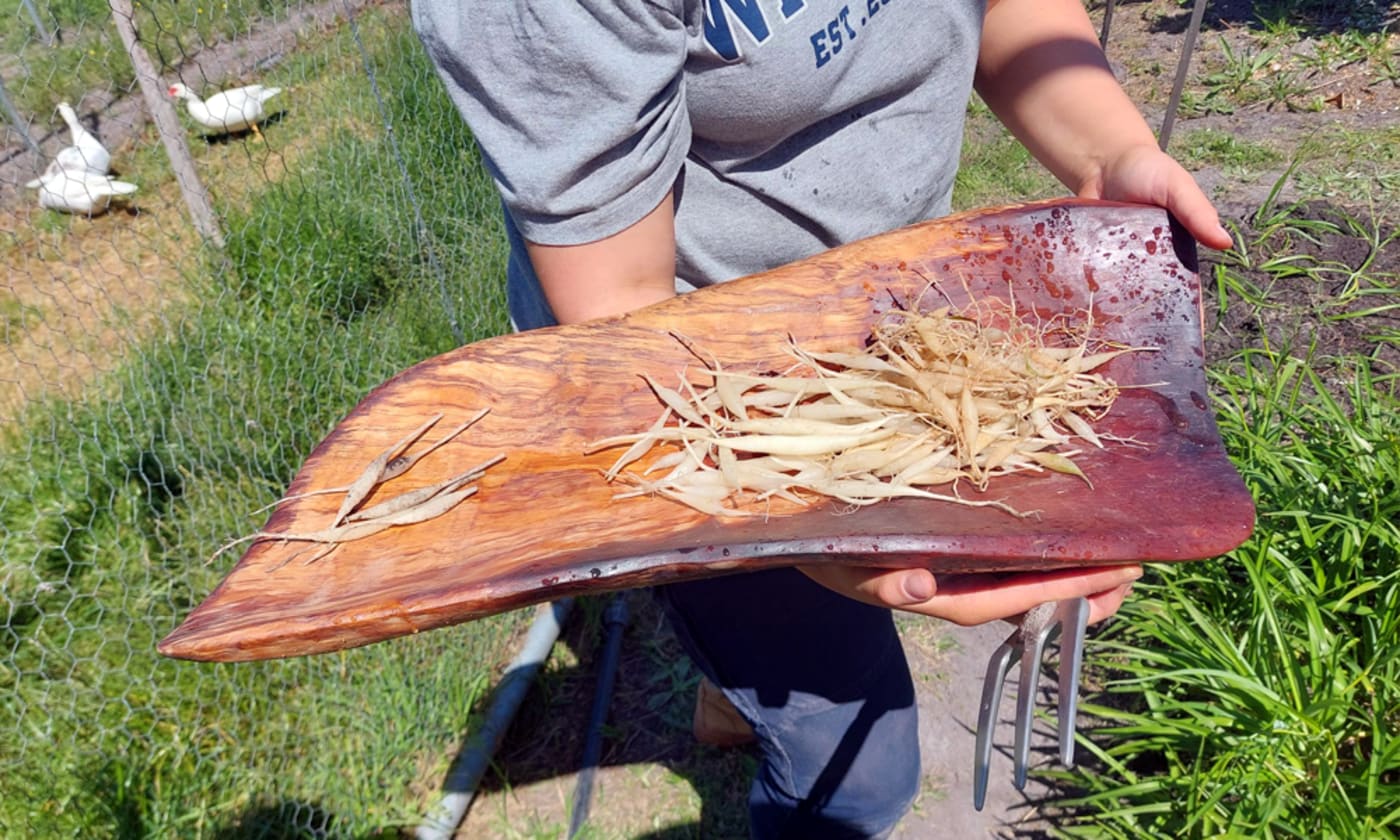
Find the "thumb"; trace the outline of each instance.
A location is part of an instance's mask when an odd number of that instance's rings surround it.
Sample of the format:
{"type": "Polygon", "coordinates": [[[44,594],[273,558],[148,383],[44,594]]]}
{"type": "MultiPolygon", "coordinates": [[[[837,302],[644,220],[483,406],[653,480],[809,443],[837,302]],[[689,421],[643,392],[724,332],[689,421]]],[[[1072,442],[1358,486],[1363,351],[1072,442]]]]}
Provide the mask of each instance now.
{"type": "Polygon", "coordinates": [[[1221,224],[1218,213],[1212,203],[1199,188],[1191,174],[1178,166],[1174,171],[1164,205],[1187,229],[1200,243],[1217,250],[1227,250],[1234,246],[1233,238],[1227,229],[1221,224]]]}
{"type": "Polygon", "coordinates": [[[889,608],[912,607],[929,601],[937,592],[937,584],[934,575],[926,569],[884,569],[837,565],[814,565],[800,567],[801,571],[820,584],[847,596],[868,604],[889,608]]]}

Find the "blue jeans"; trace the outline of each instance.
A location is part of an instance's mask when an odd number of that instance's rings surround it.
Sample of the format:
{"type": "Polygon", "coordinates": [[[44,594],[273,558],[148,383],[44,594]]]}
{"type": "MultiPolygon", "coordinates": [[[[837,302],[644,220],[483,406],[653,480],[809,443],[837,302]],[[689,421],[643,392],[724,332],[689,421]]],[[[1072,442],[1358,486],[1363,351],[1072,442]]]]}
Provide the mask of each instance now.
{"type": "MultiPolygon", "coordinates": [[[[920,777],[916,702],[911,676],[890,612],[851,600],[817,584],[795,569],[787,568],[659,586],[655,591],[677,636],[695,663],[726,695],[755,729],[762,758],[750,791],[751,834],[757,840],[838,840],[887,836],[914,800],[920,777]]],[[[531,267],[520,236],[507,214],[506,226],[512,249],[508,270],[508,299],[513,326],[521,331],[556,324],[531,267]]]]}
{"type": "Polygon", "coordinates": [[[714,681],[755,729],[763,759],[750,791],[751,832],[755,839],[879,838],[888,834],[910,806],[920,779],[916,701],[908,666],[889,611],[856,602],[820,586],[795,569],[786,568],[666,585],[655,590],[680,640],[697,666],[714,681]]]}

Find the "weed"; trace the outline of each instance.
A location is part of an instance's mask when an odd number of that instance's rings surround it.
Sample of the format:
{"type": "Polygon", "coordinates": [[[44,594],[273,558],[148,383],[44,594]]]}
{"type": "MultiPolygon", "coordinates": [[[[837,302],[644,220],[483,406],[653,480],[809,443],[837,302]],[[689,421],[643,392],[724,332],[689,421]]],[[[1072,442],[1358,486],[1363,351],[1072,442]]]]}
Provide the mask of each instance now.
{"type": "Polygon", "coordinates": [[[1243,101],[1251,101],[1257,97],[1252,93],[1259,80],[1269,74],[1270,66],[1276,62],[1278,51],[1273,49],[1256,50],[1252,45],[1246,44],[1237,51],[1223,36],[1219,41],[1222,64],[1220,68],[1204,76],[1202,80],[1210,96],[1226,97],[1243,101]]]}
{"type": "Polygon", "coordinates": [[[1255,5],[1254,13],[1263,36],[1268,43],[1295,43],[1303,37],[1303,27],[1294,14],[1290,3],[1280,0],[1270,0],[1255,5]]]}
{"type": "Polygon", "coordinates": [[[1269,146],[1240,139],[1229,133],[1208,129],[1204,129],[1183,134],[1178,144],[1181,148],[1173,150],[1178,158],[1188,169],[1197,169],[1209,166],[1219,167],[1233,173],[1243,173],[1272,166],[1283,160],[1283,155],[1269,146]]]}
{"type": "MultiPolygon", "coordinates": [[[[1263,87],[1264,91],[1263,96],[1264,100],[1272,105],[1279,105],[1292,110],[1308,110],[1309,104],[1298,105],[1295,100],[1308,94],[1311,90],[1310,86],[1298,76],[1296,72],[1288,68],[1276,67],[1267,77],[1267,81],[1263,87]]],[[[1320,111],[1320,105],[1312,109],[1320,111]]]]}
{"type": "Polygon", "coordinates": [[[1062,827],[1063,835],[1125,837],[1227,836],[1393,837],[1400,812],[1400,788],[1383,782],[1400,771],[1394,712],[1400,702],[1400,656],[1389,642],[1400,629],[1400,527],[1400,426],[1393,403],[1378,395],[1363,366],[1354,366],[1345,405],[1327,395],[1332,384],[1316,379],[1307,361],[1255,350],[1239,357],[1236,372],[1214,374],[1223,395],[1217,406],[1227,444],[1261,503],[1257,532],[1247,544],[1219,561],[1155,569],[1107,637],[1096,643],[1118,672],[1103,700],[1084,709],[1105,722],[1085,741],[1098,769],[1059,776],[1082,792],[1064,805],[1083,810],[1062,827]]]}
{"type": "Polygon", "coordinates": [[[1391,45],[1389,37],[1381,34],[1370,40],[1368,44],[1370,66],[1374,69],[1381,81],[1400,86],[1400,57],[1400,51],[1391,45]]]}

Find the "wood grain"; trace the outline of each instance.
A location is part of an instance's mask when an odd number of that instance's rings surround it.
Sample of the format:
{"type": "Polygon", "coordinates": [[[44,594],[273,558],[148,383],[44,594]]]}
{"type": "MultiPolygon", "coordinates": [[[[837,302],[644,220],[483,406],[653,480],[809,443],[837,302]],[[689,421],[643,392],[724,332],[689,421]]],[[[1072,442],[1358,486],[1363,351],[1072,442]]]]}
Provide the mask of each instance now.
{"type": "MultiPolygon", "coordinates": [[[[430,484],[502,452],[507,458],[486,473],[479,493],[441,517],[342,545],[312,565],[297,558],[306,544],[255,542],[223,581],[158,648],[173,657],[227,661],[306,655],[376,642],[559,597],[786,565],[821,563],[929,567],[937,572],[1012,571],[1124,562],[1201,560],[1218,556],[1243,543],[1253,528],[1252,499],[1223,451],[1207,397],[1194,243],[1158,208],[1073,200],[998,208],[931,221],[852,243],[803,261],[686,295],[620,318],[488,339],[425,361],[374,389],[308,457],[286,495],[349,484],[375,455],[438,412],[445,416],[422,445],[488,406],[486,418],[394,481],[394,493],[430,484]],[[1119,357],[1106,372],[1126,388],[1099,428],[1130,441],[1076,458],[1095,486],[1062,474],[1008,477],[993,482],[986,495],[1036,516],[906,498],[850,511],[832,503],[746,518],[712,518],[670,501],[647,498],[618,500],[601,475],[619,452],[583,453],[597,439],[644,429],[661,408],[640,374],[671,384],[697,363],[671,332],[685,334],[732,369],[784,367],[788,337],[811,349],[857,348],[881,313],[894,306],[966,301],[969,295],[1011,297],[1022,313],[1091,313],[1100,336],[1161,349],[1119,357]]],[[[265,531],[323,528],[340,503],[334,494],[289,501],[268,518],[265,531]]]]}

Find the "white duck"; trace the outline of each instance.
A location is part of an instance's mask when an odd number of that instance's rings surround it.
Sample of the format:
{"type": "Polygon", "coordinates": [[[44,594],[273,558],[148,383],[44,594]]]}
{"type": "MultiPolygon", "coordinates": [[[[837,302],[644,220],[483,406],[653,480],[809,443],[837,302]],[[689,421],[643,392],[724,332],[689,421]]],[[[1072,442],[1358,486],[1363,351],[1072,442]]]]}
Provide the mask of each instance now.
{"type": "Polygon", "coordinates": [[[30,184],[39,188],[39,206],[57,211],[91,216],[106,211],[114,198],[135,193],[138,189],[136,184],[116,180],[107,175],[81,170],[61,169],[52,174],[46,174],[30,184]]]}
{"type": "Polygon", "coordinates": [[[169,95],[185,101],[189,114],[199,123],[208,128],[227,133],[250,129],[261,138],[257,125],[264,117],[264,103],[281,92],[281,88],[251,85],[220,92],[206,99],[201,99],[183,84],[175,83],[168,88],[169,95]]]}
{"type": "Polygon", "coordinates": [[[85,129],[79,121],[75,112],[68,102],[59,102],[57,109],[69,128],[73,142],[59,151],[40,177],[27,182],[26,186],[32,188],[39,187],[43,178],[51,177],[62,171],[87,172],[105,176],[110,170],[111,155],[98,139],[85,129]]]}

